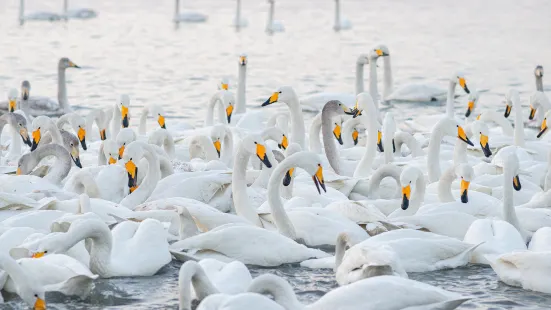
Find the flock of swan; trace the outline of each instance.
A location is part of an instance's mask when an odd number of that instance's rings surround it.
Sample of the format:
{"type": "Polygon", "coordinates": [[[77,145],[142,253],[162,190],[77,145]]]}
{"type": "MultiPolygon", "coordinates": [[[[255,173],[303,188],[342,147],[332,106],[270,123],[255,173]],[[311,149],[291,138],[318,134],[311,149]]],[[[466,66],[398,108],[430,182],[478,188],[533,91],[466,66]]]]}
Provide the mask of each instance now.
{"type": "Polygon", "coordinates": [[[72,19],[89,19],[97,17],[97,13],[95,10],[87,8],[69,9],[69,0],[63,0],[63,9],[62,13],[51,12],[43,11],[28,13],[26,13],[25,0],[20,0],[19,7],[19,22],[21,26],[27,21],[56,21],[72,19]]]}
{"type": "Polygon", "coordinates": [[[246,101],[247,54],[238,56],[238,86],[234,94],[225,78],[219,81],[206,105],[205,126],[193,127],[186,123],[167,120],[162,105],[150,104],[138,112],[127,93],[107,109],[93,109],[85,116],[73,112],[67,98],[66,73],[77,74],[79,66],[66,57],[58,61],[58,99],[35,95],[28,80],[7,92],[7,101],[0,102],[0,133],[4,141],[0,150],[0,289],[17,294],[31,309],[46,309],[46,292],[54,292],[86,298],[97,278],[152,276],[173,260],[182,261],[178,283],[179,309],[190,309],[195,299],[200,309],[453,309],[473,298],[409,279],[407,274],[460,267],[470,263],[489,265],[505,284],[551,294],[551,158],[547,119],[551,114],[551,103],[543,91],[543,67],[535,67],[536,91],[529,97],[530,111],[523,110],[520,94],[512,88],[505,96],[504,113],[485,108],[477,91],[468,88],[468,80],[462,73],[451,74],[447,89],[428,84],[393,85],[390,64],[391,52],[380,44],[357,58],[356,93],[322,93],[301,98],[290,85],[266,93],[266,99],[262,104],[246,101]],[[339,286],[308,306],[298,301],[291,283],[268,272],[253,279],[247,265],[275,267],[285,264],[298,264],[305,268],[324,268],[333,273],[339,286]],[[392,112],[381,113],[378,106],[389,101],[432,101],[446,99],[446,114],[423,116],[406,122],[408,130],[399,130],[392,112]],[[454,114],[456,92],[467,95],[462,116],[454,114]],[[384,89],[379,96],[377,82],[377,61],[384,65],[384,89]],[[364,90],[363,65],[369,65],[369,91],[364,90]],[[308,125],[303,117],[305,109],[319,113],[308,125]],[[272,106],[287,106],[287,112],[274,112],[272,106]],[[529,121],[538,123],[538,130],[524,124],[529,121]]]}

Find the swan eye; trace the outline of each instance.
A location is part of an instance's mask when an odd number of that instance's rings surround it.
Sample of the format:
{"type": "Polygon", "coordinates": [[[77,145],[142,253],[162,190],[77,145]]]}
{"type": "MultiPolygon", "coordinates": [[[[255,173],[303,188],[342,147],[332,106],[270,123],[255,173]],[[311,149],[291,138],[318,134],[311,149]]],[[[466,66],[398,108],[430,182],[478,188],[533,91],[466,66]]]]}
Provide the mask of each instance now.
{"type": "Polygon", "coordinates": [[[413,181],[409,181],[410,185],[412,182],[413,181]]]}
{"type": "Polygon", "coordinates": [[[283,92],[279,91],[279,95],[280,94],[283,92]]]}
{"type": "Polygon", "coordinates": [[[38,298],[38,295],[36,294],[34,294],[34,297],[38,298]]]}
{"type": "Polygon", "coordinates": [[[257,143],[255,140],[254,144],[256,145],[257,143]]]}
{"type": "Polygon", "coordinates": [[[361,269],[361,268],[358,267],[351,270],[352,271],[357,271],[361,269]]]}
{"type": "Polygon", "coordinates": [[[132,161],[132,158],[130,158],[130,161],[132,161]]]}
{"type": "Polygon", "coordinates": [[[45,254],[49,252],[47,251],[46,249],[44,252],[45,254]]]}

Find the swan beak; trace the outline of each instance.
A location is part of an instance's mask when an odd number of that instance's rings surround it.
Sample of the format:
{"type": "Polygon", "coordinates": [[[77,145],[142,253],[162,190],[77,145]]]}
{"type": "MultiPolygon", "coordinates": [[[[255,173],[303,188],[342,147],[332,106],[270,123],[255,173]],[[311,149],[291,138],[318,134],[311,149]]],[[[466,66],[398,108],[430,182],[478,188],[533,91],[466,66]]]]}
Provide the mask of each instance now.
{"type": "Polygon", "coordinates": [[[81,67],[77,65],[71,61],[70,60],[68,64],[69,66],[70,67],[75,68],[79,68],[81,67]]]}
{"type": "Polygon", "coordinates": [[[34,131],[33,131],[32,135],[33,141],[31,147],[31,151],[34,151],[37,147],[41,139],[41,135],[40,128],[34,131]]]}
{"type": "Polygon", "coordinates": [[[219,139],[217,139],[217,140],[213,142],[215,148],[218,154],[219,159],[220,158],[221,150],[221,143],[219,139]]]}
{"type": "Polygon", "coordinates": [[[20,131],[20,135],[22,138],[23,142],[29,146],[32,146],[32,144],[29,137],[28,132],[26,128],[21,128],[20,131]]]}
{"type": "Polygon", "coordinates": [[[321,194],[320,186],[324,191],[325,192],[327,192],[324,181],[323,174],[323,170],[321,165],[319,164],[318,163],[318,168],[316,172],[312,177],[313,180],[315,184],[319,194],[321,194]]]}
{"type": "Polygon", "coordinates": [[[394,139],[392,139],[393,153],[396,153],[396,148],[394,139]]]}
{"type": "Polygon", "coordinates": [[[460,77],[459,80],[459,84],[464,90],[468,95],[470,92],[470,91],[467,86],[465,79],[466,78],[460,77]]]}
{"type": "Polygon", "coordinates": [[[118,161],[114,158],[110,156],[109,159],[108,163],[111,165],[112,164],[116,164],[117,162],[118,161]]]}
{"type": "Polygon", "coordinates": [[[347,105],[342,104],[341,107],[342,105],[343,110],[345,113],[345,114],[349,115],[353,115],[354,113],[354,111],[346,106],[347,105]]]}
{"type": "Polygon", "coordinates": [[[378,149],[380,152],[384,152],[384,148],[382,144],[382,134],[380,130],[379,130],[377,134],[377,145],[378,149]]]}
{"type": "Polygon", "coordinates": [[[282,140],[280,144],[278,144],[278,147],[281,149],[286,150],[288,146],[288,139],[284,133],[282,139],[282,140]]]}
{"type": "Polygon", "coordinates": [[[458,125],[457,127],[458,129],[458,138],[468,144],[472,146],[474,146],[474,144],[470,141],[466,135],[465,131],[464,130],[461,126],[458,125]]]}
{"type": "Polygon", "coordinates": [[[138,167],[134,164],[132,160],[129,160],[125,165],[128,175],[128,187],[131,188],[137,188],[137,179],[138,167]]]}
{"type": "Polygon", "coordinates": [[[128,107],[124,106],[121,107],[122,123],[122,127],[124,128],[128,128],[129,124],[128,109],[128,107]]]}
{"type": "Polygon", "coordinates": [[[343,142],[341,134],[341,126],[336,123],[335,125],[336,125],[333,131],[335,137],[341,146],[342,144],[343,146],[343,142]]]}
{"type": "Polygon", "coordinates": [[[357,145],[358,141],[359,133],[356,128],[355,130],[354,128],[353,134],[352,132],[352,136],[354,143],[354,145],[357,145]]]}
{"type": "Polygon", "coordinates": [[[283,180],[283,185],[285,186],[289,186],[292,180],[292,176],[295,168],[290,168],[285,175],[284,179],[283,180]]]}
{"type": "Polygon", "coordinates": [[[123,153],[124,155],[125,145],[122,145],[119,149],[119,158],[118,158],[119,160],[122,159],[123,153]]]}
{"type": "Polygon", "coordinates": [[[22,87],[22,96],[23,100],[28,100],[30,91],[28,87],[22,87]]]}
{"type": "Polygon", "coordinates": [[[80,127],[77,134],[80,142],[83,149],[83,150],[87,150],[87,147],[85,139],[86,133],[85,129],[81,128],[80,127]]]}
{"type": "Polygon", "coordinates": [[[471,114],[474,108],[474,101],[469,101],[468,104],[468,108],[465,114],[465,117],[469,117],[471,114]]]}
{"type": "Polygon", "coordinates": [[[245,56],[240,56],[239,61],[239,62],[241,66],[245,66],[247,63],[247,57],[245,56]]]}
{"type": "Polygon", "coordinates": [[[10,99],[9,102],[9,112],[14,112],[16,108],[16,100],[14,99],[10,99]]]}
{"type": "Polygon", "coordinates": [[[22,175],[22,171],[20,167],[18,167],[16,171],[16,175],[22,175]]]}
{"type": "Polygon", "coordinates": [[[79,151],[77,146],[74,146],[71,151],[71,157],[77,167],[82,168],[81,161],[80,163],[79,151]]]}
{"type": "Polygon", "coordinates": [[[511,106],[507,104],[506,107],[506,109],[504,115],[505,118],[508,118],[511,112],[512,106],[511,106]]]}
{"type": "Polygon", "coordinates": [[[33,258],[40,258],[44,256],[45,254],[45,252],[37,252],[33,254],[32,257],[33,258]]]}
{"type": "Polygon", "coordinates": [[[233,105],[230,104],[226,109],[227,119],[228,123],[231,123],[231,119],[233,111],[233,105]]]}
{"type": "Polygon", "coordinates": [[[411,187],[408,183],[408,185],[404,187],[402,187],[402,191],[403,197],[401,206],[402,210],[407,210],[409,206],[410,197],[411,193],[411,187]]]}
{"type": "Polygon", "coordinates": [[[530,109],[529,120],[533,120],[536,112],[536,109],[531,105],[530,104],[530,109]]]}
{"type": "Polygon", "coordinates": [[[106,129],[102,129],[101,131],[100,129],[100,137],[102,141],[106,140],[106,129]]]}
{"type": "Polygon", "coordinates": [[[258,157],[264,164],[267,168],[272,168],[272,165],[269,160],[266,154],[266,148],[264,145],[257,143],[256,144],[256,153],[258,157]]]}
{"type": "Polygon", "coordinates": [[[164,116],[163,116],[159,114],[158,117],[158,123],[161,128],[166,129],[165,120],[164,116]]]}
{"type": "Polygon", "coordinates": [[[279,94],[278,92],[274,92],[269,98],[269,99],[264,102],[261,106],[263,107],[274,103],[278,101],[279,94]]]}
{"type": "Polygon", "coordinates": [[[228,90],[229,86],[228,84],[224,83],[221,84],[221,89],[224,90],[228,90]]]}
{"type": "Polygon", "coordinates": [[[543,136],[543,135],[547,130],[548,129],[547,125],[546,118],[545,118],[542,123],[541,126],[540,131],[537,135],[537,138],[539,138],[543,136]]]}
{"type": "Polygon", "coordinates": [[[484,154],[487,158],[491,156],[492,154],[492,153],[489,146],[488,140],[489,140],[488,136],[481,134],[480,137],[480,143],[481,149],[482,149],[484,154]]]}
{"type": "Polygon", "coordinates": [[[377,56],[381,57],[382,56],[389,56],[389,54],[385,53],[380,49],[376,49],[375,51],[377,55],[377,56]]]}
{"type": "Polygon", "coordinates": [[[40,298],[37,297],[36,301],[34,305],[34,310],[46,310],[46,304],[44,300],[40,298]]]}
{"type": "Polygon", "coordinates": [[[468,190],[470,183],[470,182],[463,180],[461,180],[460,189],[461,187],[461,202],[463,203],[467,203],[468,201],[468,190]]]}
{"type": "Polygon", "coordinates": [[[513,179],[513,186],[516,191],[520,191],[521,189],[521,185],[520,180],[518,175],[516,175],[513,179]]]}
{"type": "Polygon", "coordinates": [[[480,120],[481,119],[481,115],[483,114],[479,114],[476,118],[476,120],[480,120]]]}

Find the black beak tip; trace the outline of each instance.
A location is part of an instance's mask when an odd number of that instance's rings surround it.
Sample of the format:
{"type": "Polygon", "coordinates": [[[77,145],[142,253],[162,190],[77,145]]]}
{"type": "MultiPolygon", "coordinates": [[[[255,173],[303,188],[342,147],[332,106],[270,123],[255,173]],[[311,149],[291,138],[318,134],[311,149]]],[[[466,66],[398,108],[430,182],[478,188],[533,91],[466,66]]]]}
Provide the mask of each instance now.
{"type": "Polygon", "coordinates": [[[269,99],[267,100],[263,103],[262,103],[261,107],[263,107],[271,104],[269,99]]]}
{"type": "Polygon", "coordinates": [[[396,148],[394,139],[392,139],[393,153],[396,153],[396,148]]]}
{"type": "Polygon", "coordinates": [[[272,165],[267,156],[265,156],[264,159],[263,159],[259,157],[259,158],[264,164],[267,168],[272,168],[272,165]]]}
{"type": "Polygon", "coordinates": [[[164,123],[161,127],[162,129],[166,129],[166,125],[164,123]]]}
{"type": "Polygon", "coordinates": [[[532,113],[530,113],[529,118],[529,120],[533,120],[534,118],[534,114],[532,113]]]}
{"type": "Polygon", "coordinates": [[[26,94],[23,95],[23,100],[28,100],[28,95],[26,94]]]}
{"type": "Polygon", "coordinates": [[[468,108],[465,114],[465,117],[469,117],[471,114],[471,110],[469,109],[468,108]]]}
{"type": "Polygon", "coordinates": [[[461,195],[461,202],[464,203],[468,203],[468,197],[466,189],[461,195]]]}
{"type": "Polygon", "coordinates": [[[548,129],[546,128],[542,130],[537,134],[537,138],[541,138],[546,131],[548,129]]]}
{"type": "Polygon", "coordinates": [[[486,147],[482,147],[483,152],[485,156],[485,157],[490,158],[488,157],[492,156],[492,153],[488,144],[486,144],[486,147]]]}
{"type": "Polygon", "coordinates": [[[402,200],[401,209],[403,210],[407,210],[409,206],[409,199],[404,195],[403,199],[402,200]]]}
{"type": "Polygon", "coordinates": [[[340,136],[337,138],[337,142],[338,141],[340,145],[344,145],[343,144],[342,136],[340,136]]]}
{"type": "Polygon", "coordinates": [[[465,84],[464,91],[468,94],[470,94],[470,91],[466,85],[465,84]]]}
{"type": "Polygon", "coordinates": [[[123,128],[128,128],[129,124],[129,122],[128,117],[124,117],[122,121],[122,124],[123,128]]]}
{"type": "Polygon", "coordinates": [[[220,151],[217,150],[218,157],[220,158],[220,154],[221,155],[220,151]]]}
{"type": "Polygon", "coordinates": [[[288,173],[290,172],[287,172],[283,180],[283,185],[285,186],[289,186],[290,184],[292,179],[290,174],[288,173]]]}
{"type": "Polygon", "coordinates": [[[31,146],[31,151],[34,151],[37,147],[38,145],[39,144],[33,141],[32,145],[31,146]]]}
{"type": "Polygon", "coordinates": [[[73,161],[77,167],[82,168],[82,165],[80,161],[80,158],[73,158],[72,157],[73,161]]]}
{"type": "Polygon", "coordinates": [[[81,142],[81,145],[84,151],[85,150],[86,151],[87,150],[87,146],[85,141],[84,138],[81,142]]]}
{"type": "Polygon", "coordinates": [[[466,138],[465,142],[471,146],[474,146],[474,143],[473,145],[472,141],[467,138],[466,138]]]}
{"type": "Polygon", "coordinates": [[[231,114],[227,116],[227,119],[228,123],[231,123],[231,117],[232,115],[231,114]]]}
{"type": "Polygon", "coordinates": [[[379,152],[384,152],[384,148],[382,144],[383,143],[378,143],[377,145],[379,152]]]}

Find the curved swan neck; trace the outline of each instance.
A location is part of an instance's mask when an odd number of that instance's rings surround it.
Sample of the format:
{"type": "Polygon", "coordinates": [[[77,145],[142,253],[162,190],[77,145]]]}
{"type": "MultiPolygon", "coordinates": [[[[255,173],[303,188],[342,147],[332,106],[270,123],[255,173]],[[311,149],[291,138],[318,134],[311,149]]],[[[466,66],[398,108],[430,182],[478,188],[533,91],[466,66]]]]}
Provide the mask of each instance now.
{"type": "Polygon", "coordinates": [[[407,146],[411,153],[412,157],[418,157],[423,155],[423,152],[420,146],[418,141],[410,134],[409,133],[400,131],[396,133],[394,139],[397,152],[400,152],[402,144],[404,144],[407,146]]]}
{"type": "Polygon", "coordinates": [[[335,264],[334,271],[336,271],[342,263],[343,258],[345,253],[351,246],[349,242],[348,236],[344,233],[342,233],[338,236],[335,251],[335,264]]]}
{"type": "Polygon", "coordinates": [[[333,127],[333,118],[339,115],[338,113],[339,109],[341,109],[338,105],[337,101],[331,101],[326,103],[322,110],[321,115],[321,119],[322,135],[325,152],[327,158],[329,162],[335,173],[341,175],[340,164],[340,159],[337,148],[334,141],[332,129],[333,127]]]}
{"type": "Polygon", "coordinates": [[[447,202],[451,202],[455,201],[455,200],[452,194],[451,187],[452,183],[456,177],[455,172],[455,168],[456,167],[452,166],[443,173],[438,182],[438,197],[440,201],[444,203],[447,202]]]}
{"type": "Polygon", "coordinates": [[[170,158],[174,158],[175,154],[175,146],[174,141],[172,135],[165,129],[161,128],[156,130],[149,136],[148,143],[158,146],[163,148],[166,153],[170,158]]]}
{"type": "Polygon", "coordinates": [[[430,138],[428,147],[427,162],[427,167],[429,179],[429,183],[438,182],[441,172],[440,167],[440,152],[441,142],[444,136],[444,131],[438,126],[446,121],[442,119],[433,129],[430,138]]]}
{"type": "MultiPolygon", "coordinates": [[[[368,182],[368,197],[371,199],[375,199],[380,198],[379,191],[380,185],[383,179],[387,177],[390,177],[394,179],[399,186],[400,182],[400,173],[401,173],[400,169],[392,164],[385,164],[377,169],[372,175],[368,182]]],[[[400,189],[397,185],[397,193],[394,197],[400,197],[400,189]]]]}
{"type": "Polygon", "coordinates": [[[375,114],[371,113],[367,113],[366,115],[361,115],[362,121],[365,125],[367,132],[366,147],[365,152],[356,168],[354,172],[354,177],[368,177],[371,173],[372,165],[374,160],[376,156],[376,149],[378,129],[378,123],[375,114]]]}
{"type": "Polygon", "coordinates": [[[24,285],[29,285],[32,283],[32,279],[28,276],[23,268],[17,263],[18,262],[6,254],[0,254],[0,269],[5,270],[11,278],[18,288],[24,285]]]}
{"type": "Polygon", "coordinates": [[[393,90],[393,81],[391,65],[391,56],[389,55],[384,57],[383,56],[384,66],[384,88],[383,99],[385,99],[389,97],[393,90]]]}
{"type": "Polygon", "coordinates": [[[303,150],[306,150],[305,137],[305,126],[302,109],[300,105],[299,100],[296,94],[293,94],[287,105],[290,110],[291,118],[291,137],[290,142],[299,144],[303,150]]]}
{"type": "Polygon", "coordinates": [[[191,286],[193,285],[194,290],[198,300],[201,300],[212,294],[217,294],[219,292],[210,280],[200,265],[194,261],[188,261],[181,266],[179,273],[178,283],[179,297],[179,310],[191,310],[191,304],[192,300],[191,295],[191,286]]]}
{"type": "MultiPolygon", "coordinates": [[[[51,134],[53,143],[60,144],[58,145],[63,145],[63,138],[62,138],[60,130],[51,119],[48,119],[47,124],[47,131],[51,134]]],[[[63,126],[63,119],[61,122],[63,126]]]]}
{"type": "Polygon", "coordinates": [[[316,115],[312,121],[309,131],[309,141],[310,151],[317,153],[321,153],[322,149],[321,143],[319,138],[319,134],[321,130],[322,120],[322,114],[321,112],[316,115]]]}
{"type": "Polygon", "coordinates": [[[272,296],[275,302],[282,306],[283,309],[292,310],[304,309],[304,307],[298,300],[290,284],[285,280],[277,276],[270,274],[265,274],[253,279],[247,291],[260,294],[268,294],[272,296]]]}
{"type": "Polygon", "coordinates": [[[357,62],[356,65],[356,72],[355,70],[356,76],[356,95],[360,93],[364,92],[364,64],[360,62],[357,62]]]}
{"type": "Polygon", "coordinates": [[[116,141],[117,135],[118,135],[120,131],[122,126],[121,123],[121,112],[117,104],[115,104],[112,109],[111,130],[111,138],[116,141]]]}
{"type": "Polygon", "coordinates": [[[192,138],[189,149],[190,153],[190,157],[191,159],[199,157],[204,153],[206,161],[218,160],[218,155],[216,150],[213,144],[211,139],[203,135],[199,135],[192,138]]]}
{"type": "Polygon", "coordinates": [[[149,108],[147,106],[143,108],[142,113],[140,118],[139,127],[139,134],[142,135],[146,135],[147,130],[147,126],[146,123],[149,112],[149,108]]]}
{"type": "Polygon", "coordinates": [[[454,108],[454,103],[455,93],[456,81],[452,79],[450,79],[448,89],[447,99],[446,106],[446,116],[451,119],[454,119],[455,115],[454,108]]]}
{"type": "Polygon", "coordinates": [[[510,122],[504,117],[502,113],[498,113],[495,111],[486,111],[480,115],[480,120],[487,122],[491,121],[495,123],[499,126],[501,127],[502,131],[503,134],[509,136],[514,136],[514,130],[510,122]]]}
{"type": "Polygon", "coordinates": [[[89,197],[94,198],[101,198],[100,191],[98,186],[92,175],[85,171],[80,170],[73,178],[73,182],[72,186],[82,189],[84,193],[86,193],[89,197]]]}
{"type": "Polygon", "coordinates": [[[251,154],[246,150],[244,146],[240,143],[237,149],[236,155],[234,159],[234,166],[232,176],[232,189],[234,206],[237,214],[257,226],[262,227],[262,224],[256,211],[250,204],[247,191],[246,174],[247,167],[251,154]]]}
{"type": "Polygon", "coordinates": [[[41,160],[49,156],[54,156],[56,159],[52,167],[48,173],[44,178],[52,182],[52,183],[59,184],[68,174],[70,170],[71,166],[71,159],[68,153],[61,145],[55,144],[49,144],[40,147],[30,154],[33,156],[36,156],[36,163],[35,168],[41,160]]]}
{"type": "MultiPolygon", "coordinates": [[[[241,65],[239,62],[238,67],[239,74],[238,79],[239,79],[238,84],[236,103],[236,113],[246,113],[246,65],[241,65]]],[[[237,0],[238,4],[238,12],[240,12],[240,0],[237,0]]],[[[238,25],[240,22],[240,15],[236,15],[238,16],[237,23],[238,25]]]]}
{"type": "Polygon", "coordinates": [[[223,97],[225,90],[220,90],[215,93],[211,98],[207,107],[207,115],[205,123],[206,126],[210,126],[214,125],[214,111],[216,107],[218,114],[218,121],[223,124],[228,124],[227,118],[226,116],[224,99],[223,97]]]}
{"type": "Polygon", "coordinates": [[[146,201],[149,197],[155,188],[157,184],[161,178],[160,163],[159,159],[154,148],[146,143],[135,141],[134,143],[140,143],[140,145],[144,150],[144,157],[148,163],[148,170],[142,182],[137,189],[127,196],[121,201],[121,205],[132,208],[146,201]]]}
{"type": "Polygon", "coordinates": [[[503,206],[503,219],[508,222],[512,225],[524,236],[524,231],[519,221],[517,216],[515,207],[513,205],[513,189],[511,183],[515,176],[512,170],[508,169],[508,165],[505,165],[503,173],[503,198],[502,202],[503,206]]]}

